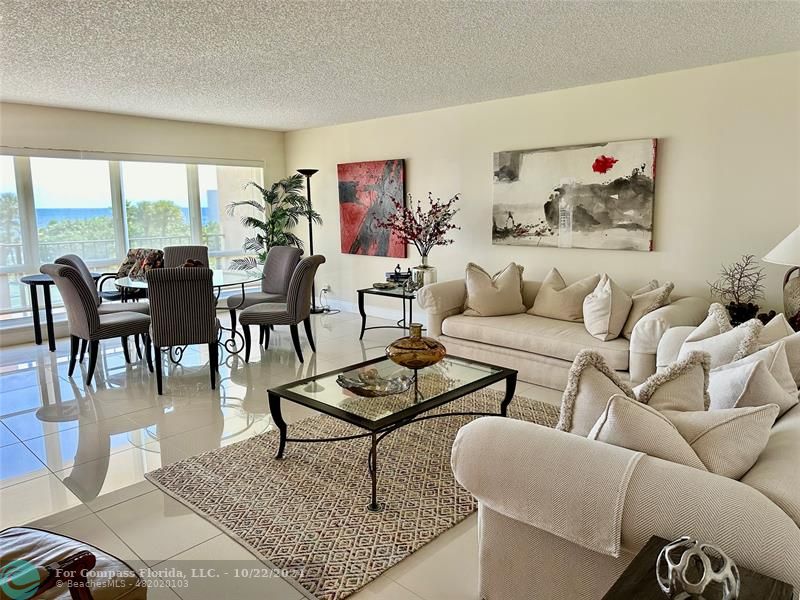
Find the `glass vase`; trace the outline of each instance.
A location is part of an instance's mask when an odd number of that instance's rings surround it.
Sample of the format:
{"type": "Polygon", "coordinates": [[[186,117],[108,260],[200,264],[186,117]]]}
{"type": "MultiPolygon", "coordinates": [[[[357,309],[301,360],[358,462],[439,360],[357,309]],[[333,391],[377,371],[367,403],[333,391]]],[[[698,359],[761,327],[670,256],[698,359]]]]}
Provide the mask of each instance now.
{"type": "Polygon", "coordinates": [[[425,286],[437,282],[437,268],[428,264],[428,255],[421,256],[421,264],[413,268],[412,275],[414,280],[415,288],[419,289],[425,286]]]}
{"type": "Polygon", "coordinates": [[[409,336],[398,339],[387,346],[385,351],[388,358],[397,364],[413,370],[421,369],[436,364],[446,356],[446,349],[441,343],[434,339],[421,336],[422,325],[418,323],[411,323],[409,327],[409,336]]]}

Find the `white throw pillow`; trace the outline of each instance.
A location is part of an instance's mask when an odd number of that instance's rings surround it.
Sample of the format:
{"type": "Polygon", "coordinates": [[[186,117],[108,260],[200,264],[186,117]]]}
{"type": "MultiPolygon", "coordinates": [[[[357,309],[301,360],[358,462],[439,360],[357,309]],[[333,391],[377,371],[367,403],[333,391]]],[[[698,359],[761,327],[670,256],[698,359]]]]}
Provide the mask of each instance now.
{"type": "Polygon", "coordinates": [[[797,386],[793,379],[788,360],[786,350],[786,342],[782,340],[733,362],[717,368],[715,371],[721,371],[727,368],[734,368],[738,365],[745,364],[752,362],[763,361],[771,375],[786,392],[796,397],[798,392],[797,386]]]}
{"type": "Polygon", "coordinates": [[[654,408],[622,395],[615,395],[610,398],[604,411],[598,419],[587,438],[645,453],[651,456],[706,471],[706,467],[677,429],[667,418],[654,408]]]}
{"type": "Polygon", "coordinates": [[[730,330],[711,337],[692,341],[688,339],[683,344],[678,356],[679,361],[693,351],[709,352],[712,369],[747,356],[757,349],[759,335],[763,327],[762,323],[757,319],[753,319],[730,330]]]}
{"type": "Polygon", "coordinates": [[[492,277],[483,268],[471,262],[466,265],[465,278],[467,297],[463,314],[467,316],[498,316],[524,313],[526,309],[523,303],[522,290],[522,275],[524,267],[512,262],[492,277]]]}
{"type": "Polygon", "coordinates": [[[773,403],[764,406],[689,412],[667,411],[663,413],[675,426],[692,448],[709,471],[727,477],[738,480],[754,465],[769,440],[770,430],[779,412],[779,407],[773,403]]]}
{"type": "Polygon", "coordinates": [[[701,324],[696,327],[686,339],[685,341],[697,341],[709,338],[729,331],[733,329],[729,319],[729,315],[726,308],[719,303],[712,303],[709,307],[707,316],[701,324]]]}
{"type": "Polygon", "coordinates": [[[593,336],[603,341],[607,341],[617,338],[625,324],[632,305],[632,300],[626,291],[617,285],[607,274],[603,274],[595,289],[583,300],[583,318],[587,331],[593,336]]]}
{"type": "Polygon", "coordinates": [[[701,352],[691,352],[684,358],[672,364],[662,371],[651,376],[644,382],[633,389],[639,401],[659,411],[673,410],[678,411],[701,411],[707,409],[710,403],[708,392],[710,361],[708,354],[701,352]]]}
{"type": "Polygon", "coordinates": [[[543,281],[539,290],[536,295],[533,306],[527,312],[534,315],[575,322],[583,322],[583,301],[596,287],[600,279],[600,274],[584,278],[568,286],[557,269],[552,268],[543,281]]]}
{"type": "Polygon", "coordinates": [[[710,410],[714,410],[752,406],[761,406],[767,404],[775,404],[779,406],[779,416],[798,403],[797,391],[790,393],[785,390],[772,374],[763,360],[751,361],[747,358],[713,370],[709,376],[709,394],[711,398],[710,410]]]}
{"type": "Polygon", "coordinates": [[[761,346],[765,346],[771,344],[784,338],[796,334],[782,312],[768,321],[764,326],[758,340],[761,346]]]}
{"type": "Polygon", "coordinates": [[[660,286],[657,280],[653,280],[645,286],[633,292],[631,296],[632,300],[632,305],[627,319],[622,331],[622,334],[625,338],[630,339],[634,328],[638,321],[647,314],[661,307],[669,304],[671,294],[674,288],[674,284],[670,281],[660,286]]]}
{"type": "Polygon", "coordinates": [[[559,420],[555,429],[586,436],[604,410],[611,396],[618,393],[635,399],[633,391],[607,364],[599,353],[589,350],[582,350],[576,357],[568,374],[567,384],[563,394],[559,420]]]}

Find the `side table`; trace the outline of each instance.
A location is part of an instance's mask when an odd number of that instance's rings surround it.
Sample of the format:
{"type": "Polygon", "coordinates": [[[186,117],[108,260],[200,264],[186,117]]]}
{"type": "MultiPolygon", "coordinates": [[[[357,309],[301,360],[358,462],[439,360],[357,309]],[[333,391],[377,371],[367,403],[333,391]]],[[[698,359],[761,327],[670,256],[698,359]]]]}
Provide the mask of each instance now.
{"type": "Polygon", "coordinates": [[[362,322],[359,340],[363,339],[364,332],[371,329],[390,328],[408,329],[408,324],[413,321],[413,303],[416,298],[415,292],[400,288],[386,289],[366,288],[357,290],[358,298],[358,307],[362,322]],[[373,295],[386,297],[401,298],[403,309],[403,318],[394,325],[390,325],[366,327],[366,314],[364,306],[364,295],[373,295]],[[406,301],[408,301],[408,313],[406,310],[406,301]]]}
{"type": "MultiPolygon", "coordinates": [[[[654,535],[636,556],[608,592],[604,595],[602,600],[629,600],[633,598],[637,600],[667,600],[667,596],[661,591],[656,580],[655,569],[659,552],[669,541],[654,535]]],[[[749,570],[737,565],[740,574],[741,586],[739,600],[792,600],[793,587],[787,583],[749,570]]]]}
{"type": "MultiPolygon", "coordinates": [[[[52,309],[51,294],[50,289],[54,282],[50,276],[45,274],[24,275],[19,281],[29,286],[30,290],[31,308],[33,320],[35,342],[38,346],[42,344],[42,338],[37,287],[42,287],[49,349],[53,353],[56,349],[54,327],[52,309]]],[[[97,281],[101,274],[93,272],[92,277],[97,281]]]]}

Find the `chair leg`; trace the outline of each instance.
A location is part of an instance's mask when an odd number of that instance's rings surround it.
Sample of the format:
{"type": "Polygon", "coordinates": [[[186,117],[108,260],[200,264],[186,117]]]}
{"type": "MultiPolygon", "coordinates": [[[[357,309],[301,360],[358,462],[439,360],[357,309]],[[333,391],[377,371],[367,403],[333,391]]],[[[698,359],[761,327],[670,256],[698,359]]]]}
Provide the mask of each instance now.
{"type": "Polygon", "coordinates": [[[70,355],[68,372],[68,376],[72,376],[74,371],[78,349],[80,341],[77,336],[72,335],[71,338],[70,355]]]}
{"type": "Polygon", "coordinates": [[[78,362],[82,363],[87,349],[88,343],[88,341],[82,338],[81,343],[80,354],[78,362]]]}
{"type": "Polygon", "coordinates": [[[140,334],[136,334],[134,337],[134,343],[138,361],[139,360],[141,360],[142,356],[139,339],[140,341],[140,334]]]}
{"type": "Polygon", "coordinates": [[[147,364],[149,372],[153,373],[153,365],[151,353],[151,341],[148,334],[144,334],[144,338],[145,354],[147,364]]]}
{"type": "Polygon", "coordinates": [[[250,329],[249,325],[242,324],[244,340],[245,342],[245,363],[249,362],[249,360],[251,345],[250,329]]]}
{"type": "Polygon", "coordinates": [[[269,347],[270,339],[270,330],[271,332],[270,326],[262,326],[263,334],[263,346],[266,351],[269,347]]]}
{"type": "Polygon", "coordinates": [[[92,340],[89,344],[89,360],[87,373],[85,382],[88,386],[90,384],[94,373],[99,352],[99,340],[92,340]]]}
{"type": "Polygon", "coordinates": [[[218,366],[218,345],[216,341],[209,343],[210,371],[211,389],[214,391],[216,383],[216,374],[218,366]]]}
{"type": "Polygon", "coordinates": [[[259,345],[261,346],[265,345],[264,344],[265,326],[259,326],[259,345]]]}
{"type": "Polygon", "coordinates": [[[291,324],[290,327],[291,335],[295,350],[299,360],[302,364],[304,361],[299,338],[299,334],[297,324],[291,324]]]}
{"type": "Polygon", "coordinates": [[[311,324],[310,317],[307,317],[304,321],[304,325],[306,336],[309,342],[312,352],[316,353],[315,343],[313,337],[312,329],[311,324]]]}
{"type": "Polygon", "coordinates": [[[231,327],[231,333],[230,338],[233,339],[235,338],[237,324],[236,309],[231,308],[230,310],[229,308],[231,327]]]}
{"type": "Polygon", "coordinates": [[[154,346],[154,353],[155,367],[157,386],[157,391],[158,395],[162,395],[163,391],[162,384],[162,361],[161,348],[154,346]]]}
{"type": "Polygon", "coordinates": [[[128,365],[131,363],[128,345],[128,336],[121,336],[121,340],[125,361],[128,365]]]}

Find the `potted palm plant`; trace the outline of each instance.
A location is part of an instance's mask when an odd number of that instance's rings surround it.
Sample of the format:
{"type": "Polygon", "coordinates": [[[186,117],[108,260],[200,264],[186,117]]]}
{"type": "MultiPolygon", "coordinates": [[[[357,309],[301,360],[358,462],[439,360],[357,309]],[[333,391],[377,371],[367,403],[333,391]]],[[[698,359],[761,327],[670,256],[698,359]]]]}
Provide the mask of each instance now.
{"type": "Polygon", "coordinates": [[[316,224],[323,224],[319,214],[311,208],[306,198],[301,192],[304,187],[304,177],[298,173],[272,184],[268,189],[253,181],[249,182],[245,187],[254,187],[261,193],[261,201],[251,199],[232,202],[227,207],[227,213],[233,217],[237,208],[247,206],[256,209],[258,216],[248,215],[241,217],[242,225],[254,229],[254,235],[245,238],[243,250],[256,254],[234,259],[231,264],[232,269],[242,270],[254,268],[265,261],[267,252],[274,246],[288,246],[303,247],[302,240],[291,231],[299,222],[300,218],[306,218],[316,224]]]}

